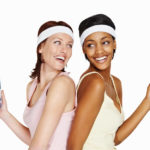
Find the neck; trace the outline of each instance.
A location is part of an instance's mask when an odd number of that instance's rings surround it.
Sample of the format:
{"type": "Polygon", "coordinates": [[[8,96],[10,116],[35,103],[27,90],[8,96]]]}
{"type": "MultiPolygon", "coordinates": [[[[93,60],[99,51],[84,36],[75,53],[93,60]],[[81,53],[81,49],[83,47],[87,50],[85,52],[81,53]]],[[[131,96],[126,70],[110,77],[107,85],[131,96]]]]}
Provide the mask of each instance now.
{"type": "Polygon", "coordinates": [[[45,86],[57,76],[61,71],[59,70],[55,70],[51,68],[44,63],[41,64],[40,75],[40,83],[41,87],[44,87],[45,86]]]}

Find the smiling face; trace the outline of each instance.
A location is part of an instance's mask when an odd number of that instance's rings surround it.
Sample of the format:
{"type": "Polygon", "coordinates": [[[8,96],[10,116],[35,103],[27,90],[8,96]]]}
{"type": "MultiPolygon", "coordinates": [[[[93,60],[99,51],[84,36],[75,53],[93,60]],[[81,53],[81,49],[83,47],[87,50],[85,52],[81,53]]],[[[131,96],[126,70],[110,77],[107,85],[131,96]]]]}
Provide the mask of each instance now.
{"type": "Polygon", "coordinates": [[[41,46],[39,50],[39,54],[40,52],[42,56],[42,59],[43,63],[51,69],[54,70],[62,70],[66,65],[68,61],[72,54],[72,50],[73,40],[68,34],[62,33],[56,33],[48,38],[41,46]]]}
{"type": "Polygon", "coordinates": [[[85,39],[83,47],[83,50],[87,57],[90,62],[90,64],[100,70],[104,70],[108,68],[111,64],[111,62],[113,55],[114,49],[116,49],[116,43],[114,39],[113,39],[111,35],[105,32],[96,32],[92,34],[91,34],[85,39]]]}

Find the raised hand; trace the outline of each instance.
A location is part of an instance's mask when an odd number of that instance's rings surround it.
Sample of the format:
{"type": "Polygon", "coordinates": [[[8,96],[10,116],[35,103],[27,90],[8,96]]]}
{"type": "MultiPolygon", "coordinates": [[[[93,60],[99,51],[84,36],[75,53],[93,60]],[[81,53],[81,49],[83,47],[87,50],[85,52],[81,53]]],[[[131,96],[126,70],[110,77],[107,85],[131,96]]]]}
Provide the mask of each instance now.
{"type": "Polygon", "coordinates": [[[148,103],[149,107],[149,111],[150,109],[150,83],[147,88],[147,90],[146,94],[145,99],[148,103]]]}
{"type": "Polygon", "coordinates": [[[146,98],[150,99],[150,83],[147,88],[146,98]]]}
{"type": "Polygon", "coordinates": [[[2,118],[4,116],[5,112],[6,112],[8,111],[7,107],[7,103],[5,97],[4,91],[2,89],[1,94],[2,104],[0,108],[0,118],[2,118]]]}

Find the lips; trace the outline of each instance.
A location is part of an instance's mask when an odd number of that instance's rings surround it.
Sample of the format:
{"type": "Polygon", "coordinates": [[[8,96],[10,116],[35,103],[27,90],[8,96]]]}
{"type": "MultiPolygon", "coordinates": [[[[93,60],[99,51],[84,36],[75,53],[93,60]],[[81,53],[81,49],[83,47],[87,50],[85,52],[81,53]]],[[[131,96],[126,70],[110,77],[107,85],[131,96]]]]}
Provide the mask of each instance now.
{"type": "Polygon", "coordinates": [[[57,57],[56,58],[56,59],[63,60],[64,62],[65,58],[66,57],[59,56],[57,57]]]}
{"type": "Polygon", "coordinates": [[[99,57],[95,58],[96,61],[100,63],[104,63],[107,59],[109,57],[105,56],[101,56],[103,57],[99,57]]]}
{"type": "Polygon", "coordinates": [[[64,64],[64,63],[66,59],[66,57],[64,56],[57,56],[59,55],[55,56],[55,59],[60,63],[64,64]]]}

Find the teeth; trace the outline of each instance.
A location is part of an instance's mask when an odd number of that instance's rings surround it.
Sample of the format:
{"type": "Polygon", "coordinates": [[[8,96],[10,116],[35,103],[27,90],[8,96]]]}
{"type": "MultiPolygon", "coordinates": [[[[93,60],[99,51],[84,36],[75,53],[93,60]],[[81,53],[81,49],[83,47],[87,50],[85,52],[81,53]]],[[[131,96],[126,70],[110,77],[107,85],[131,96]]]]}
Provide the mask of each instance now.
{"type": "Polygon", "coordinates": [[[64,60],[65,60],[65,58],[60,56],[55,58],[59,59],[64,60]]]}
{"type": "Polygon", "coordinates": [[[96,58],[97,61],[100,61],[106,58],[107,58],[107,56],[103,56],[103,57],[96,58]]]}

